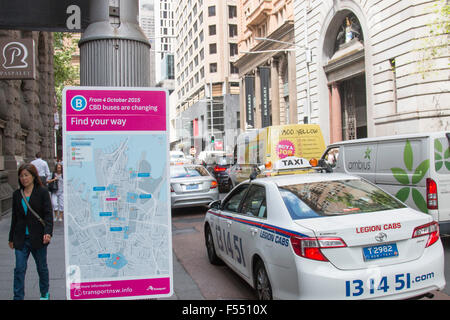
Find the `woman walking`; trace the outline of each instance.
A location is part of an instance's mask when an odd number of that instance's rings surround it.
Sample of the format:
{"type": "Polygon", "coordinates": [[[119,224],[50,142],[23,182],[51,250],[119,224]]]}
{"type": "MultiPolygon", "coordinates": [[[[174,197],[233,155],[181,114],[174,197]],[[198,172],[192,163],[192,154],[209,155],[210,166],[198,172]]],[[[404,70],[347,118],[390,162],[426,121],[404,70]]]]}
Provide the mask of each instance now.
{"type": "Polygon", "coordinates": [[[29,254],[31,253],[36,263],[39,279],[39,285],[41,296],[41,300],[49,300],[49,273],[47,263],[47,247],[50,241],[53,229],[52,206],[48,190],[42,184],[35,166],[31,164],[24,164],[19,167],[18,173],[19,183],[19,189],[13,192],[12,214],[10,231],[9,236],[9,245],[11,249],[15,249],[16,265],[14,272],[14,300],[23,300],[25,295],[25,276],[29,254]]]}
{"type": "Polygon", "coordinates": [[[48,180],[47,181],[49,188],[50,193],[51,191],[51,198],[53,206],[55,216],[53,221],[62,221],[63,217],[64,206],[63,195],[63,167],[61,163],[57,163],[55,167],[54,171],[52,175],[52,179],[48,180]]]}

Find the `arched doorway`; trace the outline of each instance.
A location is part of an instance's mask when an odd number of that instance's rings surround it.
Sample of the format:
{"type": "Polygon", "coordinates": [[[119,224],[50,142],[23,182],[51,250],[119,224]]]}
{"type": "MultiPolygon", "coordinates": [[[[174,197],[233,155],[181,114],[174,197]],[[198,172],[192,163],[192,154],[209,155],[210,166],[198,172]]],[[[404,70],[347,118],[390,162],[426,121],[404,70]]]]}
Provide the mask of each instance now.
{"type": "Polygon", "coordinates": [[[367,96],[365,70],[365,58],[364,35],[359,21],[355,14],[349,10],[342,10],[336,14],[328,27],[327,34],[325,40],[328,44],[324,48],[324,53],[327,59],[324,69],[329,89],[330,127],[330,142],[353,139],[364,138],[368,136],[367,123],[367,96]]]}

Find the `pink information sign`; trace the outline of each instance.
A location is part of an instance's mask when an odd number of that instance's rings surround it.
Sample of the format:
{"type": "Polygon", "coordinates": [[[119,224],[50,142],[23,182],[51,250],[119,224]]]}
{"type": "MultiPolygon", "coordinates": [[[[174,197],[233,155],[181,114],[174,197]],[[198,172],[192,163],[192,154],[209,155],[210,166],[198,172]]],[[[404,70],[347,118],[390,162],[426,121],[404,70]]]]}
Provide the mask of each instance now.
{"type": "Polygon", "coordinates": [[[69,87],[63,90],[63,150],[66,276],[66,286],[67,298],[74,300],[97,299],[137,299],[167,297],[173,294],[172,248],[169,171],[168,92],[162,89],[137,88],[69,87]]]}
{"type": "Polygon", "coordinates": [[[73,89],[66,92],[65,118],[67,131],[165,131],[167,122],[166,113],[166,92],[163,90],[158,91],[142,90],[93,90],[73,89]]]}

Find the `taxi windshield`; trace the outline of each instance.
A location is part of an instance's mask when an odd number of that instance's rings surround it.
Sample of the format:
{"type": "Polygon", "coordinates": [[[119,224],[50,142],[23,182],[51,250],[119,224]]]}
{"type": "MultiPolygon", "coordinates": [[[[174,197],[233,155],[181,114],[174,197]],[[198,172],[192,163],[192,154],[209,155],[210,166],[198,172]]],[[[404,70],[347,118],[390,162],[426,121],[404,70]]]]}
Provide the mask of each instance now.
{"type": "Polygon", "coordinates": [[[328,181],[309,183],[290,185],[279,187],[279,189],[285,204],[293,220],[301,219],[328,216],[355,214],[396,209],[407,207],[402,203],[379,188],[362,180],[340,180],[338,181],[328,181]]]}
{"type": "Polygon", "coordinates": [[[171,166],[170,169],[170,177],[172,178],[193,177],[204,176],[208,176],[209,174],[205,168],[198,166],[171,166]]]}

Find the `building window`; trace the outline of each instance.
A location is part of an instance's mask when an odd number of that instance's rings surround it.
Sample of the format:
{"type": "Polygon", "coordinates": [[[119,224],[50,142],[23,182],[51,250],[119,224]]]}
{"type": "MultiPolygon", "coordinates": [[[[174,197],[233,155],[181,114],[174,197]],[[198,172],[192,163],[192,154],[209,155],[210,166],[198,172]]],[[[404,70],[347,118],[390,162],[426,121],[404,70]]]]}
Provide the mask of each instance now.
{"type": "Polygon", "coordinates": [[[236,24],[230,24],[229,27],[229,37],[236,37],[238,34],[238,28],[236,24]]]}
{"type": "Polygon", "coordinates": [[[232,19],[237,17],[237,7],[232,5],[229,5],[228,7],[229,19],[232,19]]]}
{"type": "Polygon", "coordinates": [[[208,16],[211,17],[216,15],[216,7],[214,6],[209,6],[208,9],[208,16]]]}
{"type": "Polygon", "coordinates": [[[216,43],[211,43],[213,44],[209,44],[209,53],[212,54],[216,54],[217,52],[217,47],[216,43]]]}
{"type": "Polygon", "coordinates": [[[229,44],[230,48],[230,56],[233,56],[238,54],[238,45],[235,43],[231,43],[229,44]]]}
{"type": "Polygon", "coordinates": [[[210,73],[216,73],[217,71],[217,63],[210,63],[210,73]]]}
{"type": "Polygon", "coordinates": [[[230,73],[233,74],[237,74],[239,73],[239,69],[235,66],[234,65],[231,61],[230,64],[230,73]]]}
{"type": "Polygon", "coordinates": [[[212,35],[216,35],[216,25],[210,25],[209,28],[209,33],[210,37],[212,35]]]}

